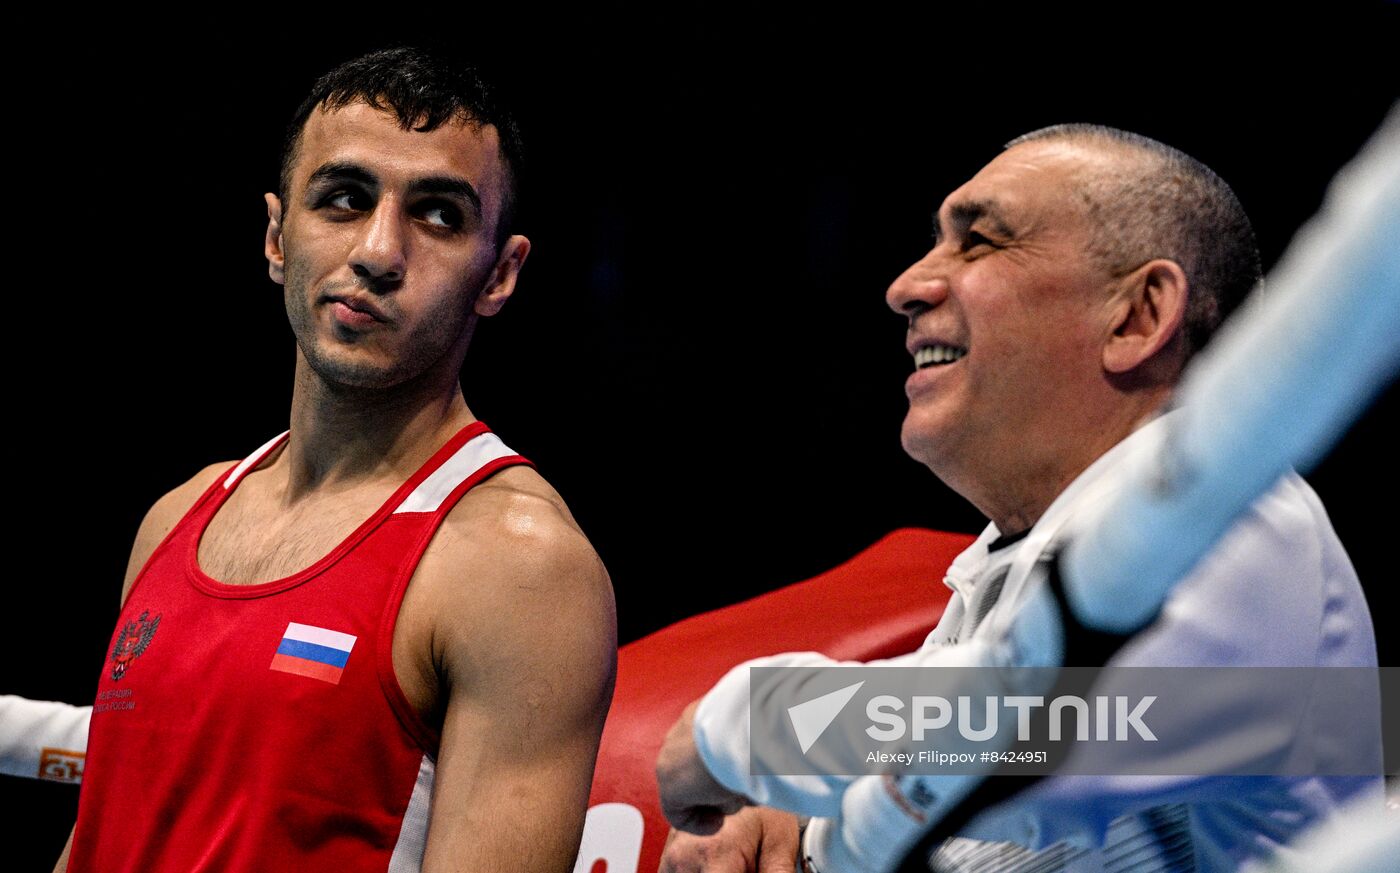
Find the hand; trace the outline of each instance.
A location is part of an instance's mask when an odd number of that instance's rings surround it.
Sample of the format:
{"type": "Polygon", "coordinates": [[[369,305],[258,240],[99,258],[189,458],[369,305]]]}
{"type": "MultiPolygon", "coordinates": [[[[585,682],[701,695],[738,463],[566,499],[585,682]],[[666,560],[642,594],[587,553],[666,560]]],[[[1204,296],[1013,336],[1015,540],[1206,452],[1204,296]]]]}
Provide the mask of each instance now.
{"type": "Polygon", "coordinates": [[[658,873],[794,873],[798,848],[798,818],[793,814],[771,808],[754,806],[746,808],[724,819],[721,827],[714,835],[702,837],[672,830],[662,855],[658,873]]]}
{"type": "Polygon", "coordinates": [[[734,814],[751,802],[747,798],[733,792],[716,781],[706,768],[698,753],[693,736],[694,714],[698,704],[696,700],[686,708],[668,733],[658,754],[656,770],[661,810],[670,823],[679,830],[701,835],[715,834],[721,827],[725,816],[734,814]]]}

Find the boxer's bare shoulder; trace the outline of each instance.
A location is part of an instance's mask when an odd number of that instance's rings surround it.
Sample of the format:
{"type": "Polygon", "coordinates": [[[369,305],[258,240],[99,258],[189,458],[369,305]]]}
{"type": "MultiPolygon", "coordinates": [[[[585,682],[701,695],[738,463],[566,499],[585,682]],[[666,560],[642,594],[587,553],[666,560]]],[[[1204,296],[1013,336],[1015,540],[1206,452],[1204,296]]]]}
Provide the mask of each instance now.
{"type": "Polygon", "coordinates": [[[238,462],[225,461],[206,466],[188,480],[160,497],[147,512],[139,526],[129,558],[122,589],[121,600],[123,605],[138,574],[157,547],[219,474],[226,472],[238,462]]]}
{"type": "Polygon", "coordinates": [[[517,658],[520,649],[567,645],[576,646],[574,666],[586,670],[591,663],[610,684],[615,647],[615,612],[611,583],[603,564],[557,492],[532,468],[521,466],[504,469],[467,493],[447,515],[418,565],[404,599],[394,637],[394,663],[403,689],[416,710],[432,723],[440,724],[446,701],[441,695],[448,674],[495,672],[503,659],[517,658]]]}
{"type": "Polygon", "coordinates": [[[409,585],[393,636],[393,662],[402,688],[416,710],[441,732],[424,870],[447,859],[471,859],[483,868],[567,869],[576,851],[591,782],[596,748],[611,697],[616,661],[616,620],[611,583],[602,563],[555,490],[530,468],[512,466],[472,489],[454,506],[434,536],[409,585]]]}

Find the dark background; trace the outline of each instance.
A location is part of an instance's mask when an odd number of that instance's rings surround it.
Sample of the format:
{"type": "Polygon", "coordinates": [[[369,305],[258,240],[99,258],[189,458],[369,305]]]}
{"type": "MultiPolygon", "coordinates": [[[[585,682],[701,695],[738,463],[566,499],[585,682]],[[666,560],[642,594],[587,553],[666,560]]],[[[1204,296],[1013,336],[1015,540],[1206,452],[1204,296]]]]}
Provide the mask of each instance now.
{"type": "MultiPolygon", "coordinates": [[[[463,46],[508,85],[520,107],[530,154],[522,229],[535,244],[515,299],[480,330],[463,372],[468,404],[561,491],[606,561],[616,586],[623,643],[672,621],[819,573],[901,525],[977,531],[983,519],[901,452],[903,322],[883,306],[884,287],[928,247],[932,213],[941,199],[1019,133],[1061,121],[1094,121],[1142,132],[1195,154],[1232,183],[1254,220],[1267,266],[1319,204],[1326,185],[1400,95],[1393,63],[1398,7],[1358,4],[1325,21],[1314,15],[1227,28],[1210,19],[1161,17],[1111,23],[1113,34],[1088,38],[1085,22],[958,19],[809,23],[703,20],[562,22],[433,22],[411,27],[324,22],[315,28],[190,23],[179,40],[36,34],[45,62],[25,71],[9,126],[23,157],[11,162],[11,330],[40,351],[11,358],[12,578],[21,641],[8,649],[0,692],[88,703],[112,628],[129,544],[148,505],[210,461],[238,459],[287,426],[294,344],[262,254],[263,192],[274,186],[281,126],[314,78],[336,62],[397,39],[463,46]]],[[[1393,387],[1311,477],[1350,550],[1382,628],[1394,610],[1383,500],[1395,485],[1396,393],[1393,387]]],[[[52,858],[72,821],[75,789],[0,778],[0,793],[23,858],[52,858]]],[[[1381,664],[1400,664],[1398,647],[1381,632],[1381,664]]]]}

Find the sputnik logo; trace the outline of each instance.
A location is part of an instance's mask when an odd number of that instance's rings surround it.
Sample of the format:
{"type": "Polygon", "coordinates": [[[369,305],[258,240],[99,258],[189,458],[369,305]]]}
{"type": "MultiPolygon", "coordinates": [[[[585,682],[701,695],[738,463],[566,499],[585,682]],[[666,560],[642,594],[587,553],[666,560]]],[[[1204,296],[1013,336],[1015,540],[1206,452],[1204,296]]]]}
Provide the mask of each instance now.
{"type": "Polygon", "coordinates": [[[789,707],[787,711],[798,739],[801,750],[804,756],[854,696],[864,683],[863,681],[856,683],[818,697],[806,702],[789,707]]]}

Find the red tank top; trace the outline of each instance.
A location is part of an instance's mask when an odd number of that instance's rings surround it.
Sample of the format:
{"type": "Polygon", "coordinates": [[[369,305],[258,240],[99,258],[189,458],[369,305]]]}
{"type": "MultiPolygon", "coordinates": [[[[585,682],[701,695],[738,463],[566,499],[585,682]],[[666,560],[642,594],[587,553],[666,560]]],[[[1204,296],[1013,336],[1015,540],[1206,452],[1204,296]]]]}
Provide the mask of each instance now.
{"type": "Polygon", "coordinates": [[[398,683],[391,660],[392,632],[405,589],[430,539],[454,503],[476,484],[506,466],[527,463],[478,422],[461,429],[356,530],[327,556],[292,576],[258,585],[225,585],[201,572],[197,545],[210,520],[248,472],[287,438],[284,432],[214,481],[143,566],[121,613],[97,691],[69,871],[76,873],[176,873],[417,871],[421,865],[438,735],[413,712],[398,683]]]}

